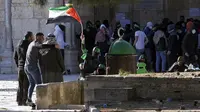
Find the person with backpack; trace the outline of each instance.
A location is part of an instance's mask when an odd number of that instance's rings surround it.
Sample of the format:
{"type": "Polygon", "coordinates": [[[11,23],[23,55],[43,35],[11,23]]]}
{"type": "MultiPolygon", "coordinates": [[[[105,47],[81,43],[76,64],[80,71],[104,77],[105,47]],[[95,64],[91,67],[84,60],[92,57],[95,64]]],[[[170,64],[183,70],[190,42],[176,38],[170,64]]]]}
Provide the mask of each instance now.
{"type": "Polygon", "coordinates": [[[155,45],[156,53],[156,72],[165,72],[166,70],[166,52],[168,44],[167,41],[164,31],[161,30],[161,26],[160,24],[157,28],[155,33],[153,39],[155,45]],[[162,69],[160,71],[160,64],[162,65],[162,69]]]}

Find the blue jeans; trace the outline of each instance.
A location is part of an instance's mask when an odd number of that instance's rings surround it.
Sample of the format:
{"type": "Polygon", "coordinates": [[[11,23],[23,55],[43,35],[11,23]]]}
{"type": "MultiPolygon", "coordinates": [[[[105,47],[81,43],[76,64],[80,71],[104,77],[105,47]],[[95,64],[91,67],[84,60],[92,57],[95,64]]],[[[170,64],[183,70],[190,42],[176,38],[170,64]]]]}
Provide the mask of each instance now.
{"type": "Polygon", "coordinates": [[[160,72],[160,66],[162,60],[162,72],[166,72],[166,55],[165,51],[156,51],[156,72],[160,72]]]}
{"type": "Polygon", "coordinates": [[[139,58],[143,53],[144,55],[144,49],[136,49],[137,58],[137,62],[139,58]]]}
{"type": "Polygon", "coordinates": [[[29,81],[28,95],[28,99],[32,100],[30,99],[32,99],[32,95],[35,87],[35,84],[41,84],[42,83],[41,79],[41,75],[40,71],[38,67],[26,66],[25,68],[25,72],[29,81]]]}

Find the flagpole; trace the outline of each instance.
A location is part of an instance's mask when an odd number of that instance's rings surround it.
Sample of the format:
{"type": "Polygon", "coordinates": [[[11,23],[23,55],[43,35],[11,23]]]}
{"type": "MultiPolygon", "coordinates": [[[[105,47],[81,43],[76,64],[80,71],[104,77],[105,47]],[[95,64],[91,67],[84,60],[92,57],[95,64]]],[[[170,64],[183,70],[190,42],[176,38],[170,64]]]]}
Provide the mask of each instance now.
{"type": "Polygon", "coordinates": [[[83,25],[82,21],[80,22],[81,28],[81,39],[83,35],[83,25]]]}

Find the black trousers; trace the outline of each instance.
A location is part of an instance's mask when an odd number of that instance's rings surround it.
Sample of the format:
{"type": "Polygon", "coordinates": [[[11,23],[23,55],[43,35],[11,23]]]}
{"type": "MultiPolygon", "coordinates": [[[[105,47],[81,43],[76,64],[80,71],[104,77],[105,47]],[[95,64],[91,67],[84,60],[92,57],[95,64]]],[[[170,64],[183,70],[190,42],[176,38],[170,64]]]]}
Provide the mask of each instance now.
{"type": "Polygon", "coordinates": [[[178,56],[174,54],[170,54],[169,56],[168,54],[168,68],[170,68],[177,60],[178,56]]]}
{"type": "Polygon", "coordinates": [[[63,57],[63,61],[64,59],[64,49],[60,49],[62,57],[63,57]]]}
{"type": "Polygon", "coordinates": [[[29,82],[27,76],[24,71],[23,69],[19,69],[18,72],[18,87],[17,96],[17,100],[18,104],[25,104],[27,99],[28,93],[29,82]]]}

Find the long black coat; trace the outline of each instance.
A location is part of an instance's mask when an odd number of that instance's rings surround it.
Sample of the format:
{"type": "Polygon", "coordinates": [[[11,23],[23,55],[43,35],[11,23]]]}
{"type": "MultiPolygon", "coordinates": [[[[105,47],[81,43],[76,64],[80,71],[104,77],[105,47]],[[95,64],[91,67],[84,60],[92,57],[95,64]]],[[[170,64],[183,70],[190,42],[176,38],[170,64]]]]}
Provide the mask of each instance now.
{"type": "Polygon", "coordinates": [[[63,58],[59,49],[55,48],[55,46],[49,45],[42,45],[40,49],[39,50],[39,62],[41,70],[43,81],[43,83],[56,82],[62,82],[63,80],[63,74],[62,74],[65,70],[64,62],[63,58]]]}
{"type": "Polygon", "coordinates": [[[198,42],[198,34],[197,33],[193,34],[191,33],[193,32],[188,32],[185,36],[183,40],[182,47],[183,53],[188,53],[190,55],[196,55],[197,54],[198,42]]]}

